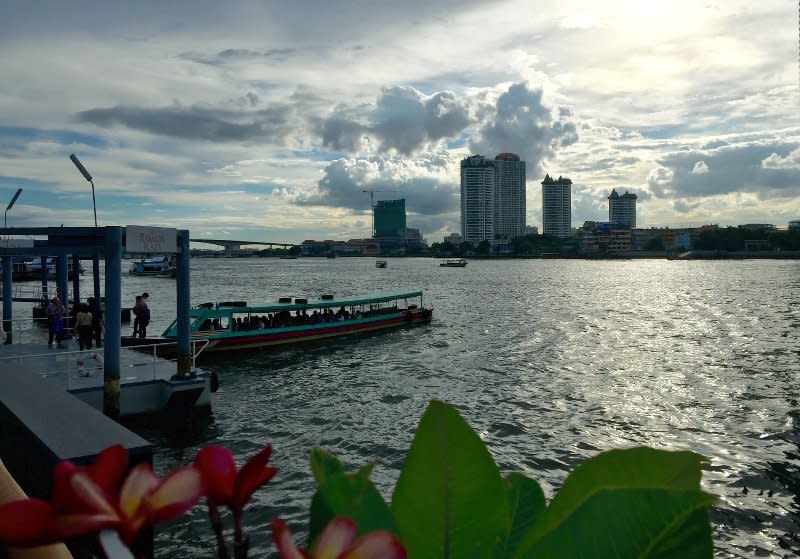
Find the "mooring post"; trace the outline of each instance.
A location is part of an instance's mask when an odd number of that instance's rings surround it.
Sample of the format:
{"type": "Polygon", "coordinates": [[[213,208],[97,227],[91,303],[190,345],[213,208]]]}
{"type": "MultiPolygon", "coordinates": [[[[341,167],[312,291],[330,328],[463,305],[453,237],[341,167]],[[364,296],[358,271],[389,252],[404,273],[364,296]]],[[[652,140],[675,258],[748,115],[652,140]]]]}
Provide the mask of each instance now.
{"type": "Polygon", "coordinates": [[[177,377],[182,378],[191,376],[192,354],[190,324],[189,318],[190,306],[190,267],[189,230],[178,230],[177,235],[178,252],[176,259],[177,317],[177,377]]]}
{"type": "Polygon", "coordinates": [[[120,381],[121,327],[121,269],[122,247],[122,228],[118,226],[109,226],[105,228],[105,322],[106,328],[104,348],[104,391],[103,410],[106,415],[115,419],[119,417],[120,411],[120,381]]]}
{"type": "Polygon", "coordinates": [[[4,256],[2,260],[2,274],[3,286],[2,290],[3,302],[3,329],[6,335],[4,344],[12,344],[12,310],[13,306],[12,291],[12,266],[13,258],[10,256],[4,256]]]}

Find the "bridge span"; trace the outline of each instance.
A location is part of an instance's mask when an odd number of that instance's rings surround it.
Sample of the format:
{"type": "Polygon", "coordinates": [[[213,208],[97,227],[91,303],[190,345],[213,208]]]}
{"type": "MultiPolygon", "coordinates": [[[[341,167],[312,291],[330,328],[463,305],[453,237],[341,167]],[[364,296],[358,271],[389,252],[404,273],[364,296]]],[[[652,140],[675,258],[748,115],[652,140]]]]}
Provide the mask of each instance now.
{"type": "Polygon", "coordinates": [[[202,243],[220,246],[224,247],[225,255],[228,257],[232,256],[234,250],[239,250],[243,246],[254,245],[267,246],[271,248],[275,246],[285,247],[292,247],[297,245],[290,243],[284,243],[261,241],[253,241],[222,239],[208,239],[190,238],[190,243],[202,243]]]}

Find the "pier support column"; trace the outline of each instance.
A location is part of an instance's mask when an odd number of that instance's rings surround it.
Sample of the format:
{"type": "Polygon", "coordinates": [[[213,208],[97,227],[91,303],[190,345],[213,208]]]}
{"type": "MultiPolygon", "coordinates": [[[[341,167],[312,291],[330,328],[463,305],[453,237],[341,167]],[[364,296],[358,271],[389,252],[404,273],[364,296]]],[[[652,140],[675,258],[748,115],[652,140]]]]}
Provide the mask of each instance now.
{"type": "Polygon", "coordinates": [[[190,323],[190,267],[189,234],[188,230],[177,231],[178,251],[176,258],[177,320],[177,376],[182,379],[191,375],[192,351],[190,323]]]}
{"type": "Polygon", "coordinates": [[[121,268],[122,246],[122,228],[117,226],[105,227],[105,320],[106,328],[104,348],[104,389],[103,410],[106,415],[115,419],[119,417],[120,411],[120,369],[121,325],[121,268]]]}
{"type": "Polygon", "coordinates": [[[48,279],[47,256],[40,256],[41,266],[40,276],[41,278],[41,284],[42,288],[41,291],[44,304],[46,306],[51,298],[48,292],[48,279]]]}
{"type": "Polygon", "coordinates": [[[57,295],[65,306],[69,312],[68,276],[67,254],[61,254],[56,257],[56,273],[57,295]]]}
{"type": "Polygon", "coordinates": [[[78,305],[80,302],[80,261],[78,255],[72,255],[72,261],[73,277],[72,282],[73,300],[75,305],[78,305]]]}
{"type": "Polygon", "coordinates": [[[98,305],[102,304],[101,303],[100,284],[100,274],[99,257],[96,253],[93,258],[93,278],[94,298],[98,305]]]}
{"type": "Polygon", "coordinates": [[[4,344],[12,344],[12,310],[13,306],[12,283],[12,266],[13,258],[10,256],[4,256],[2,260],[2,275],[3,285],[2,289],[3,303],[3,329],[5,333],[5,339],[4,344]]]}

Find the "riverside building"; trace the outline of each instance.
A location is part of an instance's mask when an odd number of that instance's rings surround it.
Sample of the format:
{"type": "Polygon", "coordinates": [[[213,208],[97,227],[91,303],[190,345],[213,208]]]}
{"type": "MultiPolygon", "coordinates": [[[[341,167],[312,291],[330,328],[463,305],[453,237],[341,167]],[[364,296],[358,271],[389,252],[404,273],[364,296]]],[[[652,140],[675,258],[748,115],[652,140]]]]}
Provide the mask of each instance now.
{"type": "Polygon", "coordinates": [[[547,174],[541,184],[542,189],[543,234],[561,238],[567,238],[571,236],[571,189],[572,181],[568,178],[560,177],[556,181],[547,174]]]}
{"type": "Polygon", "coordinates": [[[609,221],[627,224],[631,229],[636,228],[636,195],[628,192],[620,196],[614,188],[608,198],[609,204],[609,221]]]}
{"type": "Polygon", "coordinates": [[[461,209],[462,239],[467,242],[478,243],[485,240],[493,241],[497,236],[508,239],[525,235],[526,193],[525,187],[526,181],[525,164],[517,154],[505,152],[498,155],[492,160],[480,155],[473,155],[461,161],[461,209]]]}

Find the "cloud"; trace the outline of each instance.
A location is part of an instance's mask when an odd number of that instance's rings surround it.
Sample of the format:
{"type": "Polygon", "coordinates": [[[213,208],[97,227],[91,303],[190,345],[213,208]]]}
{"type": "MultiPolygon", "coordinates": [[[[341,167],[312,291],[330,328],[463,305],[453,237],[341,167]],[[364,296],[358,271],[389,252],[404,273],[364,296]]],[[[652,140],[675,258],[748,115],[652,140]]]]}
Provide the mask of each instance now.
{"type": "Polygon", "coordinates": [[[365,106],[357,108],[339,106],[329,116],[317,124],[325,147],[357,153],[369,142],[366,137],[374,137],[378,143],[377,149],[383,153],[394,151],[401,154],[410,155],[430,144],[442,139],[456,136],[470,124],[469,108],[466,100],[449,91],[438,92],[428,96],[408,85],[384,88],[373,107],[365,106]]]}
{"type": "MultiPolygon", "coordinates": [[[[199,106],[189,106],[175,105],[170,107],[151,108],[132,106],[117,106],[109,108],[96,108],[80,112],[76,116],[77,122],[93,124],[105,128],[117,125],[153,134],[187,139],[217,142],[235,142],[264,141],[277,144],[283,144],[294,129],[292,113],[289,106],[274,106],[259,110],[236,110],[199,106]]],[[[259,100],[253,94],[248,96],[248,101],[251,105],[259,100]]]]}
{"type": "Polygon", "coordinates": [[[762,140],[732,144],[709,151],[689,148],[668,154],[657,161],[660,165],[648,175],[648,185],[655,196],[703,197],[736,192],[757,194],[760,199],[786,198],[800,195],[800,140],[787,139],[775,141],[762,140]]]}
{"type": "Polygon", "coordinates": [[[332,162],[325,167],[323,177],[313,189],[298,196],[294,202],[303,205],[342,207],[369,211],[369,194],[362,191],[374,191],[376,200],[405,198],[407,211],[415,214],[432,215],[445,214],[459,208],[459,188],[456,173],[459,163],[447,153],[431,154],[415,159],[374,157],[369,159],[340,159],[332,162]]]}
{"type": "Polygon", "coordinates": [[[774,152],[764,159],[761,163],[762,168],[766,169],[785,170],[800,170],[800,148],[798,148],[789,153],[786,157],[782,157],[774,152]]]}
{"type": "Polygon", "coordinates": [[[543,92],[541,88],[532,89],[525,83],[512,84],[497,100],[495,114],[491,120],[483,125],[470,145],[473,152],[492,155],[506,151],[517,153],[525,161],[531,174],[540,170],[543,160],[553,155],[558,148],[574,144],[578,139],[578,122],[570,107],[548,107],[543,101],[543,92]]]}

